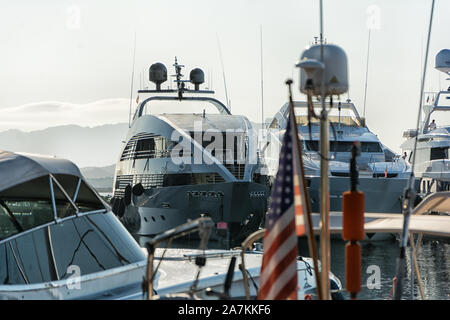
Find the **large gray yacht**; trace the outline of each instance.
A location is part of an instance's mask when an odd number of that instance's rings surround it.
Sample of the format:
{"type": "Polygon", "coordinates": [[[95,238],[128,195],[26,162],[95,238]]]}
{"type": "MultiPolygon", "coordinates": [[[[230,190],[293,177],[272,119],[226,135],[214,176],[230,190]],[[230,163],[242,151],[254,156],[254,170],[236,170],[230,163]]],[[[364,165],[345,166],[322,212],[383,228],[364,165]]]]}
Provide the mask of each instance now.
{"type": "Polygon", "coordinates": [[[175,89],[162,89],[161,84],[167,80],[167,68],[161,63],[152,64],[149,71],[150,81],[155,83],[156,90],[144,89],[138,91],[139,101],[116,166],[112,202],[114,210],[129,231],[138,236],[152,236],[184,223],[188,220],[203,216],[211,217],[215,224],[212,239],[228,241],[241,241],[249,234],[258,229],[266,212],[269,193],[257,151],[256,135],[250,121],[244,116],[232,115],[226,105],[211,96],[214,92],[210,90],[200,90],[200,86],[204,81],[204,72],[197,68],[190,71],[190,80],[183,80],[181,72],[183,66],[178,64],[175,58],[175,89]],[[158,103],[166,103],[168,107],[179,106],[182,112],[153,114],[154,105],[158,103]],[[189,103],[197,108],[196,112],[188,113],[182,108],[189,103]],[[206,112],[204,108],[208,104],[212,105],[215,112],[206,112]]]}

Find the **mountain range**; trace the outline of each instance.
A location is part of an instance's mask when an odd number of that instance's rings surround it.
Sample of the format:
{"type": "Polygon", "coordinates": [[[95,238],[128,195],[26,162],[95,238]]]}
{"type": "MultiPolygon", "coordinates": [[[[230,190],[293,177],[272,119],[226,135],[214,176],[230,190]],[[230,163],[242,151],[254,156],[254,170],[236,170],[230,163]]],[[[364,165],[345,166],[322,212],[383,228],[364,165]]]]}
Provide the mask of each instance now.
{"type": "MultiPolygon", "coordinates": [[[[12,129],[0,132],[0,150],[50,155],[70,160],[80,167],[82,173],[86,178],[97,190],[107,192],[112,188],[115,165],[122,147],[128,128],[128,124],[124,123],[119,123],[90,127],[85,127],[77,125],[65,125],[50,127],[45,129],[26,132],[16,129],[12,129]]],[[[254,128],[258,129],[262,126],[256,123],[252,123],[254,128]]]]}
{"type": "Polygon", "coordinates": [[[128,127],[127,123],[118,123],[116,124],[109,124],[93,127],[83,127],[76,125],[67,125],[52,127],[41,130],[26,132],[14,129],[0,132],[0,150],[5,150],[17,152],[23,152],[48,155],[53,155],[57,157],[69,159],[81,168],[86,167],[101,167],[108,166],[116,162],[125,138],[128,127]]]}

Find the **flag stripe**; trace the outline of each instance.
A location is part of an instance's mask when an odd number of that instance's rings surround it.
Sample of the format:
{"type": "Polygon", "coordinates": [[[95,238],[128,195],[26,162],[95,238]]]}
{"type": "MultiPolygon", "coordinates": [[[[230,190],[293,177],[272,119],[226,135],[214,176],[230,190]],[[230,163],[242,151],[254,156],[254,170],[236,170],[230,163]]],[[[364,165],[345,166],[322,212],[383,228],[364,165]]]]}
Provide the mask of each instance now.
{"type": "Polygon", "coordinates": [[[292,268],[292,260],[297,258],[297,248],[292,248],[288,253],[276,266],[271,273],[260,290],[260,294],[267,297],[271,296],[275,296],[278,291],[277,288],[281,286],[281,287],[296,274],[296,268],[292,268]]]}
{"type": "MultiPolygon", "coordinates": [[[[296,246],[297,240],[294,233],[294,226],[295,225],[291,224],[283,231],[282,235],[288,234],[288,238],[284,239],[284,243],[277,248],[276,246],[278,242],[274,244],[272,244],[268,250],[264,252],[263,264],[265,264],[265,268],[261,272],[260,277],[263,283],[273,270],[278,265],[279,261],[289,253],[292,248],[296,246]],[[268,259],[265,262],[264,259],[268,259]]],[[[281,237],[276,239],[281,241],[281,237]]],[[[264,246],[268,245],[264,241],[264,246]]]]}
{"type": "Polygon", "coordinates": [[[292,222],[293,216],[294,218],[294,214],[293,210],[289,211],[284,214],[278,219],[276,224],[266,231],[264,239],[264,243],[272,243],[274,238],[276,238],[278,234],[279,233],[283,230],[284,230],[287,225],[292,222]]]}
{"type": "Polygon", "coordinates": [[[274,300],[282,300],[280,299],[287,300],[293,300],[297,299],[297,295],[295,294],[298,289],[297,277],[293,277],[290,281],[286,283],[286,284],[277,296],[275,296],[274,300]]]}

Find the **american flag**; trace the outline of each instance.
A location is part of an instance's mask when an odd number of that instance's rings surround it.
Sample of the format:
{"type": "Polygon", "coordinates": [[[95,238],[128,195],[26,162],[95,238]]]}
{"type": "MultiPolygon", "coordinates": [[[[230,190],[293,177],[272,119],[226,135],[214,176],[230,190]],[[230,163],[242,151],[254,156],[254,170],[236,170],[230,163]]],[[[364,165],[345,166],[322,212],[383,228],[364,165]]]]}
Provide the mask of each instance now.
{"type": "Polygon", "coordinates": [[[260,278],[260,287],[258,299],[275,300],[297,299],[298,284],[297,279],[297,236],[306,234],[303,215],[304,192],[301,192],[302,188],[300,157],[295,119],[292,115],[293,111],[291,107],[288,124],[284,136],[281,150],[277,175],[272,191],[270,204],[266,224],[266,232],[264,238],[264,250],[260,278]]]}

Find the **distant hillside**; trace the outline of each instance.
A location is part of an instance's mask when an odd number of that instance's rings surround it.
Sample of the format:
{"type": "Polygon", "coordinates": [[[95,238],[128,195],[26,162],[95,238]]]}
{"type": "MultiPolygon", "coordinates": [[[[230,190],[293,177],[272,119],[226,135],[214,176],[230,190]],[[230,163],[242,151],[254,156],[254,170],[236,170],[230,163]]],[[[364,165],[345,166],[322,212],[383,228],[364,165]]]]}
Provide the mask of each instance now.
{"type": "Polygon", "coordinates": [[[108,177],[112,177],[114,174],[115,168],[115,164],[112,165],[104,167],[85,167],[80,169],[82,173],[86,178],[97,179],[108,177]]]}
{"type": "Polygon", "coordinates": [[[95,127],[83,127],[75,125],[68,125],[53,127],[42,130],[27,132],[23,132],[19,130],[8,130],[0,133],[0,150],[34,153],[49,155],[53,155],[71,160],[80,167],[99,167],[108,166],[116,162],[122,146],[122,142],[125,138],[129,126],[125,123],[103,125],[95,127]]]}
{"type": "Polygon", "coordinates": [[[97,191],[102,192],[111,192],[112,190],[113,180],[115,165],[112,165],[104,167],[86,167],[80,169],[83,175],[93,187],[97,189],[97,191]]]}

